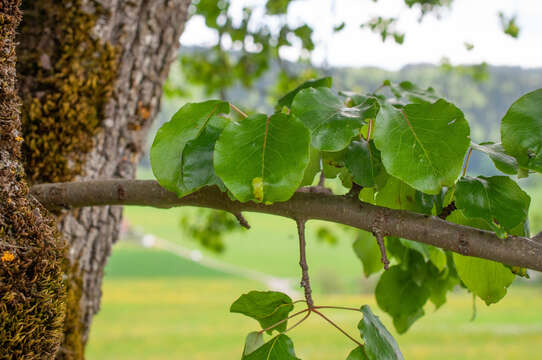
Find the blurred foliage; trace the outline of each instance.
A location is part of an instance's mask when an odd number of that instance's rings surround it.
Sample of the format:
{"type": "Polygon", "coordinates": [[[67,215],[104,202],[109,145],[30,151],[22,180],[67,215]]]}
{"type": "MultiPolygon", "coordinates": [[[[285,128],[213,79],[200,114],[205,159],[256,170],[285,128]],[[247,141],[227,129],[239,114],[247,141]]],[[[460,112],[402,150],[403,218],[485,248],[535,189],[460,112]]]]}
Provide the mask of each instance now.
{"type": "MultiPolygon", "coordinates": [[[[255,80],[263,76],[269,70],[272,63],[276,61],[280,67],[280,71],[276,78],[276,89],[271,90],[271,94],[281,94],[308,79],[322,73],[310,65],[310,56],[316,45],[313,34],[314,30],[309,24],[296,22],[293,26],[287,17],[289,5],[297,0],[271,0],[244,7],[240,18],[232,14],[232,0],[195,0],[190,7],[190,16],[203,16],[207,27],[216,33],[216,40],[208,47],[182,54],[180,60],[187,84],[201,86],[207,96],[218,94],[222,99],[228,99],[229,90],[239,85],[246,88],[253,87],[255,80]],[[282,59],[281,50],[294,48],[299,54],[297,61],[307,65],[301,69],[289,66],[282,59]]],[[[397,44],[403,44],[405,34],[395,29],[397,18],[374,17],[360,26],[380,34],[383,42],[392,37],[397,44]]],[[[440,8],[449,6],[453,0],[403,0],[407,6],[420,12],[420,18],[429,13],[437,13],[440,8]]],[[[174,87],[167,83],[165,92],[166,96],[186,93],[185,85],[174,87]]],[[[337,33],[344,29],[346,23],[341,22],[329,29],[337,33]]]]}
{"type": "Polygon", "coordinates": [[[499,12],[499,16],[504,33],[514,38],[518,38],[520,30],[516,22],[517,21],[517,17],[516,15],[510,16],[506,16],[503,12],[499,12]]]}
{"type": "Polygon", "coordinates": [[[385,42],[389,36],[393,37],[393,38],[397,44],[401,44],[404,42],[405,34],[396,30],[395,27],[398,18],[384,18],[379,16],[371,19],[367,23],[361,24],[362,28],[366,27],[375,33],[379,33],[383,42],[385,42]]]}
{"type": "Polygon", "coordinates": [[[181,217],[180,222],[182,229],[189,237],[199,242],[204,247],[213,252],[219,253],[225,251],[224,237],[231,233],[242,229],[235,217],[231,214],[225,211],[205,209],[201,208],[195,212],[181,217]]]}
{"type": "MultiPolygon", "coordinates": [[[[481,82],[485,81],[489,79],[489,72],[488,65],[485,61],[480,64],[470,65],[452,65],[448,58],[441,59],[441,66],[442,70],[446,73],[455,73],[461,76],[465,75],[477,82],[481,82]]],[[[470,43],[469,46],[473,46],[470,43]]]]}
{"type": "MultiPolygon", "coordinates": [[[[222,0],[195,0],[190,9],[190,15],[202,15],[205,19],[205,24],[211,29],[216,30],[217,36],[216,43],[206,50],[182,55],[181,60],[181,65],[186,75],[186,80],[191,83],[200,85],[204,88],[207,95],[218,93],[224,100],[227,96],[226,90],[235,85],[240,84],[245,87],[251,87],[255,79],[259,78],[268,69],[271,59],[280,59],[279,51],[284,47],[296,46],[306,54],[313,50],[315,45],[312,39],[313,29],[306,24],[292,27],[286,21],[285,15],[291,0],[267,0],[263,15],[256,6],[243,8],[241,22],[235,20],[230,11],[230,1],[222,0]],[[272,23],[279,26],[271,26],[272,23]]],[[[282,67],[283,77],[292,78],[294,74],[289,74],[286,69],[282,67]]]]}

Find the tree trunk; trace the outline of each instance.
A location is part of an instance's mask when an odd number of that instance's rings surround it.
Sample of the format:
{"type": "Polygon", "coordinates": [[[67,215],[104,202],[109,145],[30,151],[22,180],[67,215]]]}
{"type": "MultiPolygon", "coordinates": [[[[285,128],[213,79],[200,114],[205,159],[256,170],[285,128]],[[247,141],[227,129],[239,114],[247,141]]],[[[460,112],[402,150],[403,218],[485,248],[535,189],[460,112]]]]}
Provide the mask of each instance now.
{"type": "Polygon", "coordinates": [[[20,103],[15,88],[16,80],[15,63],[15,30],[20,20],[20,0],[0,0],[0,359],[47,359],[55,356],[63,336],[63,325],[66,308],[65,283],[62,277],[62,267],[65,257],[65,251],[54,220],[34,198],[28,195],[28,189],[21,159],[21,124],[19,116],[20,103]]]}
{"type": "MultiPolygon", "coordinates": [[[[23,101],[23,120],[27,176],[35,183],[105,178],[134,178],[137,160],[151,122],[159,109],[162,87],[168,73],[170,62],[176,58],[181,33],[187,17],[188,0],[75,0],[67,1],[25,1],[23,22],[20,33],[20,55],[21,93],[23,101]]],[[[118,238],[122,207],[106,206],[66,211],[59,215],[59,227],[69,245],[69,258],[72,266],[70,276],[68,310],[65,326],[66,337],[57,358],[81,359],[93,316],[99,309],[103,271],[112,246],[118,238]]]]}

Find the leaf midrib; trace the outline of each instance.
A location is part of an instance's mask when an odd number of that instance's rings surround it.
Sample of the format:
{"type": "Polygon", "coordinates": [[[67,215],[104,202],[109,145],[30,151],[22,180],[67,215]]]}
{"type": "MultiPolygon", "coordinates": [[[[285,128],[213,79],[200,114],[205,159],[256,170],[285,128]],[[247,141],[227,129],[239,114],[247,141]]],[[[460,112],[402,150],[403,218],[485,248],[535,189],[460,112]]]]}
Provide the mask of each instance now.
{"type": "Polygon", "coordinates": [[[407,124],[413,136],[416,141],[420,146],[427,159],[429,163],[429,164],[435,173],[439,176],[441,175],[437,168],[434,166],[428,153],[423,144],[417,135],[405,112],[401,109],[400,111],[406,121],[407,124]]]}

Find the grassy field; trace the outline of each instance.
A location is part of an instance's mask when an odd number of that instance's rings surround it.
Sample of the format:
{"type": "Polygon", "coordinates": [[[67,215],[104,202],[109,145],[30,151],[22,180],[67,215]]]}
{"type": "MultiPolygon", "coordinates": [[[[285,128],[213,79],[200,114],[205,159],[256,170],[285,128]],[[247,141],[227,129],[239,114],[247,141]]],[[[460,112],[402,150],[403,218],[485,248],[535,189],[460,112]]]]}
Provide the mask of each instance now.
{"type": "MultiPolygon", "coordinates": [[[[140,249],[121,245],[111,259],[104,287],[102,309],[95,319],[87,351],[88,360],[157,359],[207,360],[238,359],[246,333],[256,329],[256,322],[237,314],[229,314],[228,307],[238,295],[253,289],[263,289],[260,284],[210,271],[161,251],[140,249]]],[[[463,292],[452,295],[444,307],[434,313],[431,305],[426,308],[428,315],[421,320],[405,335],[396,337],[407,359],[535,359],[542,351],[542,315],[540,311],[542,288],[515,286],[503,301],[490,307],[478,303],[478,318],[473,322],[469,321],[472,303],[469,295],[463,292]]],[[[291,333],[298,356],[306,360],[344,359],[352,345],[347,339],[315,316],[291,333]]],[[[319,303],[358,307],[367,302],[391,329],[389,318],[378,309],[371,294],[317,295],[319,303]]],[[[331,317],[355,335],[357,331],[355,327],[360,318],[357,312],[327,311],[331,317]]]]}
{"type": "MultiPolygon", "coordinates": [[[[246,333],[256,329],[256,321],[228,312],[230,303],[244,292],[263,288],[262,284],[218,272],[162,251],[142,248],[121,242],[116,247],[106,269],[102,309],[95,318],[87,350],[88,360],[127,359],[175,359],[192,360],[239,359],[246,333]]],[[[451,295],[447,304],[436,312],[428,304],[425,317],[416,323],[407,334],[397,337],[406,359],[534,359],[542,356],[542,285],[512,286],[507,297],[498,304],[487,307],[478,300],[478,318],[473,322],[469,322],[472,312],[472,297],[463,290],[451,295]]],[[[209,254],[181,232],[178,224],[181,213],[192,213],[193,209],[162,210],[133,207],[126,209],[126,216],[130,223],[142,227],[142,231],[203,252],[220,260],[281,277],[298,278],[298,254],[294,223],[288,220],[259,214],[246,214],[253,228],[235,233],[226,237],[227,252],[220,255],[209,254]]],[[[335,246],[315,241],[314,232],[318,224],[309,222],[308,257],[318,303],[358,307],[367,302],[391,330],[390,318],[378,309],[370,292],[374,283],[361,280],[361,266],[351,249],[351,239],[345,237],[335,246]]],[[[305,360],[343,360],[353,347],[349,340],[315,316],[291,333],[299,357],[305,360]]],[[[330,311],[329,315],[353,334],[357,334],[356,325],[360,318],[359,313],[330,311]]],[[[533,198],[533,230],[540,230],[542,219],[536,218],[541,212],[538,191],[531,191],[533,198]]]]}

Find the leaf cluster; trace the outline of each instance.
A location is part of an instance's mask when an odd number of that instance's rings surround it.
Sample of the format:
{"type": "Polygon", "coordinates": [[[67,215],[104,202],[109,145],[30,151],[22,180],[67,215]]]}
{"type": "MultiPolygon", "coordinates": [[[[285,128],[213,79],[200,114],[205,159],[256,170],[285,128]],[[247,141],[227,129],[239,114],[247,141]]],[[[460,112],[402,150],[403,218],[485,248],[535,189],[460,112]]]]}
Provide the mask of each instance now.
{"type": "MultiPolygon", "coordinates": [[[[206,186],[217,186],[234,200],[267,204],[289,200],[300,186],[311,185],[319,172],[323,180],[339,178],[344,187],[351,190],[348,195],[379,206],[437,216],[454,209],[447,221],[493,231],[502,238],[512,235],[530,236],[527,222],[530,199],[509,174],[523,177],[542,170],[542,89],[524,95],[513,104],[501,122],[501,144],[472,144],[469,125],[461,110],[431,89],[423,89],[410,82],[396,84],[386,81],[379,90],[387,89],[391,97],[378,93],[359,94],[332,91],[330,78],[311,80],[281,97],[273,114],[244,114],[231,104],[218,100],[186,104],[158,132],[151,149],[151,161],[154,174],[161,185],[182,197],[206,186]],[[492,159],[497,169],[508,175],[488,177],[466,177],[469,156],[473,150],[482,151],[492,159]],[[243,115],[239,120],[230,114],[230,107],[243,115]]],[[[451,253],[435,247],[401,238],[387,237],[381,249],[369,233],[357,232],[353,248],[362,262],[366,277],[383,269],[379,259],[383,249],[390,257],[392,266],[380,276],[375,292],[378,306],[393,318],[394,326],[399,333],[407,331],[424,313],[428,301],[438,308],[446,302],[446,293],[459,284],[489,304],[500,301],[517,273],[524,274],[524,269],[513,269],[505,264],[451,253]]],[[[249,293],[232,305],[232,310],[258,319],[263,329],[285,319],[293,308],[290,298],[278,296],[270,301],[270,295],[249,293]],[[269,308],[261,309],[269,301],[269,308]]],[[[250,341],[262,345],[243,355],[252,360],[279,350],[276,359],[296,359],[290,340],[284,334],[263,345],[258,337],[250,341]]],[[[286,331],[285,321],[275,327],[280,331],[286,331]]],[[[367,345],[364,354],[372,360],[370,349],[367,345]]],[[[388,336],[379,331],[379,342],[388,336]]],[[[379,226],[375,223],[373,233],[380,233],[379,226]]],[[[322,237],[332,239],[333,235],[322,233],[322,237]]],[[[363,336],[372,331],[366,328],[363,336]]]]}

